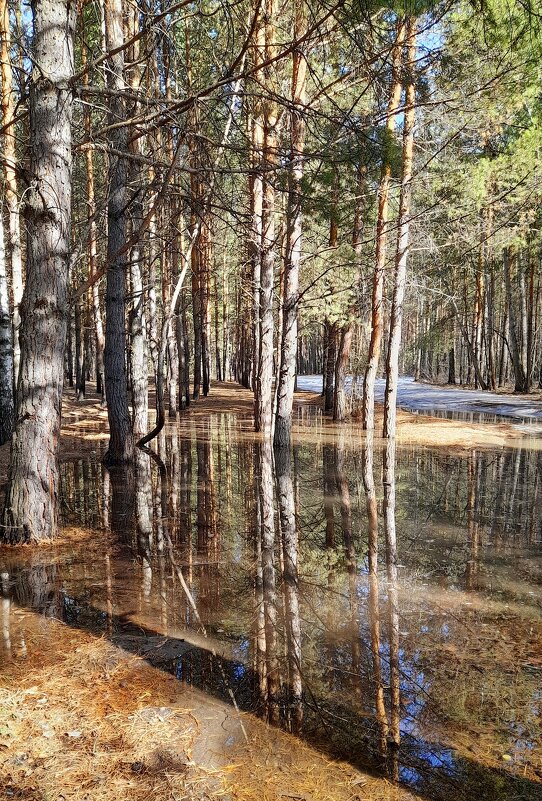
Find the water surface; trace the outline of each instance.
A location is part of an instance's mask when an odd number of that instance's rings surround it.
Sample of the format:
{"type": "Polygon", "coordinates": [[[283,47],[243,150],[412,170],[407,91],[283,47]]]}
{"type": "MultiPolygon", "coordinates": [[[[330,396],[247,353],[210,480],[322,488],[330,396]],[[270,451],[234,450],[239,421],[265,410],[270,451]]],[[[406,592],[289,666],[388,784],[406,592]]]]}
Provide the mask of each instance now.
{"type": "MultiPolygon", "coordinates": [[[[540,711],[542,667],[542,485],[542,454],[525,449],[473,450],[468,453],[417,447],[399,447],[395,472],[398,571],[390,570],[390,553],[381,531],[378,543],[378,571],[368,575],[369,539],[361,437],[331,433],[318,413],[304,411],[291,453],[276,455],[249,433],[250,422],[232,414],[212,414],[208,420],[187,416],[177,425],[170,424],[159,444],[160,460],[140,452],[133,471],[107,471],[100,463],[101,452],[62,464],[62,515],[67,525],[93,529],[104,544],[102,550],[58,546],[53,555],[5,557],[2,564],[3,628],[2,661],[26,658],[9,630],[18,609],[30,608],[109,638],[205,693],[285,728],[328,754],[405,784],[427,799],[541,799],[542,791],[540,711]]],[[[380,513],[382,490],[382,452],[376,444],[374,473],[380,513]]]]}

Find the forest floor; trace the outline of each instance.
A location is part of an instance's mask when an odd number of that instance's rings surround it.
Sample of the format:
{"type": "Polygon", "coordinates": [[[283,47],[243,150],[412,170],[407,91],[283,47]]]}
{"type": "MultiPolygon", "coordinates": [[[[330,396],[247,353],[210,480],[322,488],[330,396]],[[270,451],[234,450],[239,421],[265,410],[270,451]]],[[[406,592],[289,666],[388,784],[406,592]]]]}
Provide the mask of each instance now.
{"type": "MultiPolygon", "coordinates": [[[[203,801],[213,798],[240,801],[274,801],[280,799],[352,801],[375,798],[399,801],[415,798],[410,792],[335,760],[284,732],[273,730],[250,714],[235,715],[230,707],[191,688],[182,689],[175,677],[153,665],[147,654],[133,654],[108,639],[50,618],[24,604],[15,607],[8,598],[2,600],[11,624],[2,630],[15,658],[3,666],[0,690],[0,799],[24,799],[28,801],[137,801],[144,798],[203,801]]],[[[428,446],[443,446],[461,449],[521,445],[525,434],[509,423],[468,423],[398,412],[399,442],[428,446]]],[[[95,394],[78,403],[70,390],[65,395],[60,459],[99,458],[107,436],[107,415],[95,394]]],[[[61,540],[42,548],[0,552],[0,572],[11,574],[13,565],[36,564],[47,566],[80,549],[93,549],[103,557],[109,533],[70,528],[64,530],[61,540]]],[[[293,436],[307,438],[335,438],[341,431],[347,446],[358,447],[362,439],[360,420],[354,417],[341,426],[322,416],[320,394],[306,391],[296,394],[297,420],[293,436]]],[[[193,404],[185,417],[187,425],[196,425],[210,414],[235,413],[241,422],[240,433],[252,437],[252,393],[234,384],[215,384],[209,397],[193,404]]],[[[9,447],[0,448],[0,482],[5,483],[9,447]]],[[[382,421],[379,407],[377,425],[382,421]]]]}
{"type": "MultiPolygon", "coordinates": [[[[414,801],[415,796],[383,779],[364,774],[344,762],[332,760],[287,733],[270,728],[252,715],[237,713],[230,706],[180,682],[145,655],[133,654],[105,639],[23,607],[11,611],[10,635],[15,658],[2,668],[0,692],[0,799],[35,801],[142,801],[149,798],[164,801],[274,801],[292,799],[303,801],[367,801],[378,798],[388,801],[414,801]]],[[[147,651],[160,646],[147,642],[147,651]]]]}

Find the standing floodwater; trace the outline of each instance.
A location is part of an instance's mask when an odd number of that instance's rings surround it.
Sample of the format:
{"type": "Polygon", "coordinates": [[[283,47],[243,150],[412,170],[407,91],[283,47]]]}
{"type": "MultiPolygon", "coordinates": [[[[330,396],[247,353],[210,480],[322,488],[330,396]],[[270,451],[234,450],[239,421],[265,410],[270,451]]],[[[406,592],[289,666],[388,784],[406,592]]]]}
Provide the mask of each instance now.
{"type": "MultiPolygon", "coordinates": [[[[415,447],[398,447],[395,475],[398,579],[394,578],[382,533],[372,546],[378,570],[368,575],[368,528],[363,475],[363,441],[349,429],[338,437],[321,426],[317,415],[298,430],[292,452],[277,454],[248,434],[242,419],[218,413],[203,421],[187,418],[161,440],[162,462],[140,452],[133,470],[105,470],[99,458],[66,462],[62,469],[63,514],[66,524],[113,531],[102,553],[61,546],[32,563],[24,555],[3,566],[3,661],[24,658],[9,630],[12,607],[31,607],[107,637],[195,687],[241,710],[254,712],[332,756],[397,780],[429,799],[538,799],[542,790],[540,703],[542,660],[541,558],[542,454],[523,448],[461,452],[415,447]]],[[[381,504],[382,449],[377,442],[373,456],[379,509],[381,504]]]]}

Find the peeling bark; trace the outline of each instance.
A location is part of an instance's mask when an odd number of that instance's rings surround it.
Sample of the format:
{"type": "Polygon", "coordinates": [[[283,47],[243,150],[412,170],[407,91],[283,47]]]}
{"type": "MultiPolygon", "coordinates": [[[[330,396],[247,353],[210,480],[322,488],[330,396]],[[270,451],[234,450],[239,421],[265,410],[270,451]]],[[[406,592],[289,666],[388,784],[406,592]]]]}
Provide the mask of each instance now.
{"type": "Polygon", "coordinates": [[[73,71],[73,49],[74,7],[61,0],[36,0],[34,6],[33,71],[29,89],[30,121],[30,162],[31,188],[26,195],[27,275],[21,310],[21,357],[17,399],[17,412],[1,536],[8,543],[35,542],[54,537],[57,530],[57,504],[59,477],[56,452],[60,433],[64,359],[67,322],[67,288],[69,267],[72,162],[71,139],[72,94],[68,87],[73,71]]]}

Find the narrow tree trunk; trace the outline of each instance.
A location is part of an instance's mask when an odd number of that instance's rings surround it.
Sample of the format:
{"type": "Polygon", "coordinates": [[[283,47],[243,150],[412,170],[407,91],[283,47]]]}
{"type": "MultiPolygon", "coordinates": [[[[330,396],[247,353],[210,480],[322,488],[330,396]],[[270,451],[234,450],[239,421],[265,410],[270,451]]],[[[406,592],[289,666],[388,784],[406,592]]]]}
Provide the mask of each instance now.
{"type": "Polygon", "coordinates": [[[177,325],[177,318],[175,317],[169,321],[167,332],[167,347],[169,375],[168,388],[168,414],[172,419],[176,416],[178,408],[178,398],[179,394],[178,390],[179,380],[179,360],[176,335],[177,325]]]}
{"type": "MultiPolygon", "coordinates": [[[[378,194],[375,264],[372,289],[371,337],[369,345],[368,361],[365,373],[363,392],[363,429],[374,428],[374,391],[380,356],[383,325],[383,305],[384,277],[388,228],[388,203],[391,168],[388,157],[384,154],[378,194]]],[[[392,137],[395,130],[397,109],[399,105],[401,92],[400,68],[405,32],[405,23],[402,19],[398,24],[396,39],[393,50],[393,68],[389,102],[387,108],[386,137],[392,137]]]]}
{"type": "MultiPolygon", "coordinates": [[[[397,567],[398,563],[395,510],[396,506],[395,467],[396,456],[394,436],[390,436],[387,441],[384,456],[383,478],[384,498],[384,526],[386,546],[386,559],[388,586],[388,618],[390,677],[390,724],[388,734],[388,742],[398,749],[400,742],[400,676],[399,657],[400,651],[399,606],[397,580],[397,567]]],[[[415,52],[412,52],[411,65],[414,65],[415,52]]]]}
{"type": "Polygon", "coordinates": [[[72,156],[71,151],[71,129],[72,97],[69,82],[73,73],[73,35],[75,6],[70,6],[63,0],[37,0],[34,4],[33,60],[34,68],[29,88],[30,142],[29,189],[26,196],[27,241],[26,284],[21,310],[21,357],[17,399],[17,418],[13,439],[1,537],[6,543],[35,542],[54,537],[57,531],[59,475],[56,454],[60,434],[70,245],[72,156]]]}
{"type": "MultiPolygon", "coordinates": [[[[298,344],[298,315],[299,269],[301,259],[303,154],[305,137],[304,107],[306,100],[306,67],[305,56],[299,48],[293,53],[291,98],[293,107],[290,114],[291,138],[288,205],[287,210],[287,233],[286,256],[284,268],[283,313],[277,398],[277,406],[274,439],[275,446],[283,446],[290,442],[292,411],[295,383],[297,350],[298,344]]],[[[307,21],[304,5],[305,0],[296,0],[295,7],[294,38],[298,41],[307,31],[307,21]]]]}
{"type": "Polygon", "coordinates": [[[521,358],[521,353],[516,321],[515,309],[513,303],[510,269],[510,262],[511,254],[509,248],[505,248],[503,252],[503,265],[506,293],[508,311],[510,356],[511,356],[514,373],[515,383],[515,392],[525,392],[526,379],[521,358]]]}
{"type": "Polygon", "coordinates": [[[412,168],[414,140],[415,96],[416,19],[408,16],[406,23],[406,49],[405,110],[404,115],[401,178],[401,182],[393,295],[390,322],[390,331],[386,363],[386,378],[383,435],[387,437],[394,437],[396,428],[396,411],[399,369],[399,353],[401,341],[403,308],[409,248],[412,168]]]}
{"type": "Polygon", "coordinates": [[[535,299],[535,261],[532,256],[530,244],[527,251],[529,281],[527,311],[528,316],[527,323],[527,329],[526,382],[528,390],[530,392],[533,376],[533,362],[534,340],[534,333],[535,329],[534,320],[536,304],[535,299]]]}
{"type": "Polygon", "coordinates": [[[489,388],[494,391],[496,387],[495,352],[494,341],[495,315],[495,304],[496,300],[495,293],[495,275],[493,265],[491,265],[488,286],[486,294],[487,346],[488,384],[489,388]]]}
{"type": "Polygon", "coordinates": [[[338,331],[336,323],[328,323],[327,328],[327,336],[325,384],[324,407],[324,412],[332,412],[334,403],[334,389],[335,369],[337,354],[337,335],[338,331]]]}
{"type": "Polygon", "coordinates": [[[455,349],[453,343],[452,346],[449,350],[448,355],[448,378],[447,383],[453,385],[457,384],[456,383],[455,358],[455,349]]]}
{"type": "MultiPolygon", "coordinates": [[[[258,386],[255,407],[255,429],[262,432],[267,436],[272,436],[273,414],[272,404],[273,398],[273,335],[274,331],[273,308],[273,294],[275,251],[275,170],[277,163],[277,108],[273,93],[275,65],[271,64],[263,70],[263,77],[269,95],[263,99],[264,141],[263,163],[265,177],[263,194],[262,217],[261,283],[260,304],[260,353],[258,375],[258,386]]],[[[276,0],[265,0],[265,62],[272,61],[276,52],[275,35],[276,0]]]]}
{"type": "MultiPolygon", "coordinates": [[[[110,134],[112,149],[117,152],[110,154],[109,180],[106,305],[106,322],[104,359],[106,392],[110,438],[105,460],[109,464],[122,464],[130,461],[133,456],[132,426],[129,413],[126,362],[125,299],[126,255],[124,251],[126,239],[127,177],[126,158],[122,155],[127,149],[127,132],[125,127],[117,127],[110,134]]],[[[110,120],[113,125],[125,118],[124,85],[123,17],[122,0],[105,0],[104,4],[106,48],[108,52],[118,51],[108,58],[108,87],[112,93],[110,101],[110,120]]]]}
{"type": "Polygon", "coordinates": [[[288,650],[288,662],[292,711],[292,731],[299,731],[302,715],[301,640],[301,627],[299,601],[298,557],[299,544],[296,520],[294,491],[291,466],[291,456],[289,447],[277,449],[276,457],[277,492],[283,553],[283,579],[286,613],[286,627],[288,650]]]}
{"type": "Polygon", "coordinates": [[[85,396],[84,377],[84,338],[83,323],[81,311],[82,299],[77,299],[74,306],[75,349],[75,378],[76,400],[83,400],[85,396]]]}
{"type": "MultiPolygon", "coordinates": [[[[148,347],[146,330],[145,295],[142,272],[143,250],[139,237],[129,250],[129,272],[131,287],[131,306],[129,310],[129,335],[130,339],[129,358],[131,385],[132,413],[132,432],[136,440],[142,437],[148,430],[148,347]]],[[[138,130],[134,128],[131,132],[129,147],[130,154],[133,158],[129,161],[128,172],[129,185],[133,198],[129,210],[129,222],[132,235],[141,229],[143,218],[143,179],[141,165],[137,158],[142,154],[141,139],[136,135],[138,130]]],[[[127,57],[129,64],[127,71],[127,81],[132,93],[137,96],[141,86],[141,70],[139,66],[140,55],[139,40],[128,49],[127,57]]],[[[135,4],[127,9],[127,35],[129,40],[139,33],[139,10],[135,4]]],[[[135,103],[132,109],[132,116],[141,111],[140,103],[135,103]]]]}
{"type": "Polygon", "coordinates": [[[207,223],[202,226],[202,248],[200,266],[201,322],[202,373],[202,390],[204,397],[208,396],[210,389],[211,358],[210,351],[211,327],[210,304],[210,293],[211,271],[210,265],[212,249],[211,238],[211,232],[207,223]]]}
{"type": "Polygon", "coordinates": [[[11,37],[9,15],[9,4],[7,0],[0,0],[0,53],[2,124],[4,128],[3,168],[5,183],[5,196],[9,221],[8,229],[9,235],[7,242],[11,269],[11,285],[13,301],[12,317],[13,333],[12,339],[13,349],[13,383],[16,390],[20,359],[20,308],[23,292],[23,277],[21,247],[19,202],[18,204],[16,169],[17,163],[14,118],[14,99],[11,60],[11,37]]]}
{"type": "Polygon", "coordinates": [[[220,330],[219,307],[218,282],[216,272],[213,279],[214,299],[214,325],[215,347],[215,373],[217,381],[221,382],[225,380],[222,369],[222,365],[220,341],[220,330]]]}
{"type": "Polygon", "coordinates": [[[66,365],[66,377],[69,387],[73,389],[74,383],[73,358],[73,328],[72,323],[71,308],[68,308],[67,317],[67,339],[65,359],[66,365]]]}
{"type": "Polygon", "coordinates": [[[278,614],[276,594],[276,581],[274,560],[275,542],[275,535],[273,477],[273,453],[270,441],[265,437],[263,442],[258,444],[260,475],[261,533],[262,590],[263,595],[265,644],[267,687],[266,687],[268,718],[274,724],[278,723],[279,717],[279,695],[280,685],[279,666],[277,650],[277,626],[278,614]]]}
{"type": "Polygon", "coordinates": [[[224,258],[222,282],[223,325],[222,369],[224,381],[228,380],[231,374],[230,357],[230,342],[229,319],[229,302],[228,279],[226,272],[226,257],[224,253],[224,258]]]}
{"type": "Polygon", "coordinates": [[[529,392],[530,386],[528,378],[529,374],[528,368],[529,326],[528,319],[529,317],[527,299],[527,289],[525,279],[525,270],[518,255],[519,269],[519,291],[521,322],[521,363],[524,376],[524,392],[529,392]]]}
{"type": "MultiPolygon", "coordinates": [[[[251,265],[252,299],[252,351],[251,355],[252,369],[252,387],[257,405],[260,350],[260,305],[261,283],[262,235],[263,186],[262,168],[264,137],[263,103],[257,97],[253,114],[250,120],[251,159],[252,171],[250,183],[251,217],[251,226],[249,246],[249,253],[251,265]]],[[[255,71],[264,59],[265,39],[265,28],[262,20],[257,20],[254,34],[253,67],[255,71]]],[[[255,15],[261,13],[257,5],[254,10],[255,15]]]]}
{"type": "Polygon", "coordinates": [[[370,427],[367,431],[367,438],[363,452],[363,480],[366,497],[366,505],[368,528],[368,614],[371,638],[372,672],[372,678],[374,685],[374,696],[375,716],[378,728],[380,753],[384,755],[387,749],[388,721],[386,711],[383,686],[382,663],[380,652],[380,624],[378,574],[378,510],[374,474],[374,429],[370,427]]]}
{"type": "Polygon", "coordinates": [[[334,398],[333,419],[339,422],[345,420],[347,407],[346,400],[345,381],[353,334],[352,328],[352,324],[348,324],[342,327],[338,351],[336,359],[335,374],[335,387],[334,398]]]}
{"type": "MultiPolygon", "coordinates": [[[[484,309],[484,293],[485,289],[484,282],[484,246],[482,241],[479,246],[479,255],[478,268],[476,274],[476,284],[474,314],[473,327],[473,341],[474,353],[476,361],[480,367],[481,373],[483,363],[482,354],[483,321],[484,309]]],[[[477,374],[475,374],[475,388],[477,389],[480,383],[477,374]]]]}
{"type": "Polygon", "coordinates": [[[13,362],[13,351],[11,318],[7,274],[4,241],[3,210],[0,205],[0,446],[11,439],[14,422],[13,362]]]}
{"type": "MultiPolygon", "coordinates": [[[[89,146],[85,151],[85,162],[88,217],[88,240],[89,280],[93,280],[98,270],[97,234],[93,150],[89,146]]],[[[105,339],[98,281],[94,280],[92,284],[92,304],[94,320],[96,359],[96,392],[102,395],[102,404],[105,403],[104,357],[105,339]]],[[[84,109],[84,126],[86,139],[91,140],[91,118],[90,109],[86,103],[84,109]]],[[[82,46],[82,66],[86,67],[86,49],[82,46]]],[[[89,75],[86,71],[83,77],[83,84],[89,86],[89,75]]]]}

